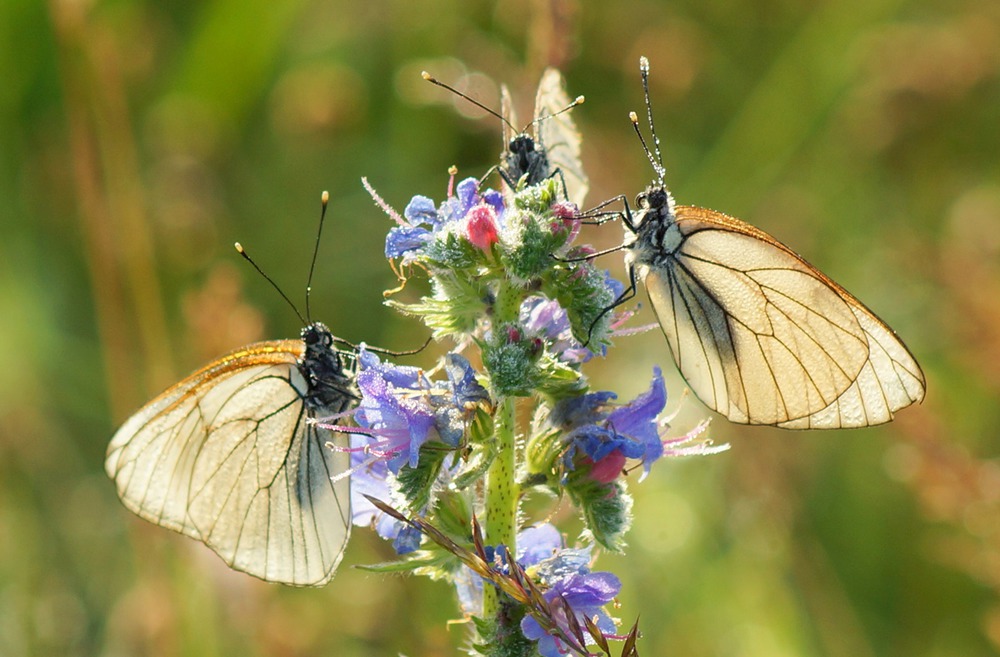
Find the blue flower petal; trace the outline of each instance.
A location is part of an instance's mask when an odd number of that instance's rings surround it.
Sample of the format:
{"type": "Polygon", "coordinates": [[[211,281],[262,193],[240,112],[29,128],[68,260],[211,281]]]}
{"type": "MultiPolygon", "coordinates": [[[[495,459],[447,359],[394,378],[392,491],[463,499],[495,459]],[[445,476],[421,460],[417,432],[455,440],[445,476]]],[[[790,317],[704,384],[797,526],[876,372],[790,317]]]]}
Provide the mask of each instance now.
{"type": "Polygon", "coordinates": [[[489,400],[489,395],[485,388],[479,384],[475,376],[475,371],[467,359],[456,353],[449,353],[446,358],[445,370],[453,391],[454,403],[458,406],[463,406],[467,403],[475,403],[489,400]]]}
{"type": "Polygon", "coordinates": [[[440,223],[440,219],[433,200],[427,197],[418,195],[413,197],[404,210],[404,216],[413,225],[426,224],[436,228],[440,223]]]}
{"type": "Polygon", "coordinates": [[[471,177],[463,180],[456,186],[456,197],[458,200],[458,205],[455,209],[455,214],[454,219],[457,220],[464,218],[471,208],[478,204],[479,200],[478,190],[479,182],[478,178],[471,177]]]}
{"type": "Polygon", "coordinates": [[[399,226],[391,228],[386,237],[385,246],[385,258],[392,258],[399,257],[409,252],[419,250],[430,241],[432,235],[430,231],[420,226],[399,226]]]}
{"type": "Polygon", "coordinates": [[[414,551],[419,548],[422,536],[421,531],[411,525],[405,524],[399,531],[393,542],[393,546],[398,555],[403,555],[414,551]]]}
{"type": "Polygon", "coordinates": [[[517,540],[518,550],[517,560],[523,566],[527,568],[553,556],[553,553],[563,547],[562,536],[556,527],[548,523],[544,523],[539,525],[527,528],[519,532],[517,540]]]}
{"type": "Polygon", "coordinates": [[[487,189],[482,195],[482,200],[489,205],[493,207],[496,213],[498,220],[502,220],[503,214],[505,209],[505,205],[503,197],[499,191],[491,189],[487,189]]]}

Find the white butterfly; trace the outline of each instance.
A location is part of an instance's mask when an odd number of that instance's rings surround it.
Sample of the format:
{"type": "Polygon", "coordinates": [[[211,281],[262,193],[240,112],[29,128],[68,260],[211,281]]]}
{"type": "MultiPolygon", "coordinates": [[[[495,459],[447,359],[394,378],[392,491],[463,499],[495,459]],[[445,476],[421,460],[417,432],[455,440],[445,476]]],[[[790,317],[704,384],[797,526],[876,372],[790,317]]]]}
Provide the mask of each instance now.
{"type": "MultiPolygon", "coordinates": [[[[634,218],[626,211],[626,262],[632,277],[632,294],[638,272],[679,369],[694,393],[707,405],[735,422],[795,429],[827,429],[871,426],[890,421],[894,412],[924,398],[925,378],[915,359],[895,333],[850,293],[770,235],[733,217],[700,207],[676,206],[663,181],[664,170],[654,132],[654,156],[645,148],[659,178],[637,198],[639,210],[634,218]]],[[[652,123],[648,91],[648,61],[643,56],[641,66],[651,130],[652,123]]],[[[637,133],[639,120],[631,114],[637,133]]]]}
{"type": "Polygon", "coordinates": [[[584,102],[583,95],[571,101],[565,91],[562,75],[555,68],[547,68],[543,74],[536,96],[533,135],[529,135],[526,129],[518,130],[511,96],[506,86],[501,84],[501,114],[462,92],[434,78],[426,71],[421,73],[424,79],[465,99],[486,112],[500,119],[503,125],[503,148],[498,169],[505,183],[514,190],[521,182],[530,187],[555,176],[562,182],[568,199],[580,207],[589,189],[589,182],[580,162],[581,138],[570,115],[571,109],[584,102]]]}
{"type": "Polygon", "coordinates": [[[335,434],[307,421],[346,411],[359,401],[352,371],[344,368],[343,355],[334,348],[332,334],[323,324],[315,323],[302,330],[302,339],[254,343],[225,355],[181,381],[144,406],[118,430],[109,446],[105,467],[126,506],[144,519],[204,542],[231,567],[268,581],[304,586],[325,584],[331,579],[341,559],[350,534],[351,518],[348,476],[349,455],[329,448],[335,434]]]}
{"type": "MultiPolygon", "coordinates": [[[[355,354],[337,351],[335,338],[325,324],[311,322],[301,331],[301,339],[253,343],[213,361],[159,395],[128,419],[109,443],[105,466],[124,504],[142,518],[204,542],[231,567],[267,581],[299,586],[319,586],[331,580],[343,555],[351,531],[349,453],[331,446],[346,442],[344,435],[321,427],[310,420],[335,416],[356,406],[361,399],[355,381],[355,354]]],[[[309,292],[329,197],[323,191],[321,219],[306,290],[306,316],[309,312],[309,292]]],[[[296,307],[237,243],[236,250],[272,285],[298,314],[296,307]]]]}
{"type": "Polygon", "coordinates": [[[506,86],[501,86],[501,106],[502,110],[504,151],[501,156],[501,168],[509,185],[514,186],[525,175],[525,185],[535,185],[555,175],[563,183],[567,198],[578,206],[582,206],[589,188],[589,181],[583,169],[581,159],[581,137],[568,110],[583,102],[583,96],[571,101],[566,92],[563,77],[556,68],[548,68],[543,73],[536,95],[533,125],[534,138],[524,131],[517,133],[513,126],[517,125],[512,99],[506,86]]]}

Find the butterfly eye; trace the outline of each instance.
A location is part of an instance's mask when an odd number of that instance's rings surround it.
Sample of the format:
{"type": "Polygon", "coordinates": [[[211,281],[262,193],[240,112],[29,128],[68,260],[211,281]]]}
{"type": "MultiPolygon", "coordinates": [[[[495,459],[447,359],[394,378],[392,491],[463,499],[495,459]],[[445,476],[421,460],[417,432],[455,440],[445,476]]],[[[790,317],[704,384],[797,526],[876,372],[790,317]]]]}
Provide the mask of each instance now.
{"type": "Polygon", "coordinates": [[[306,327],[302,331],[301,336],[306,345],[310,347],[318,346],[330,346],[332,343],[332,337],[328,332],[320,330],[315,324],[306,327]]]}

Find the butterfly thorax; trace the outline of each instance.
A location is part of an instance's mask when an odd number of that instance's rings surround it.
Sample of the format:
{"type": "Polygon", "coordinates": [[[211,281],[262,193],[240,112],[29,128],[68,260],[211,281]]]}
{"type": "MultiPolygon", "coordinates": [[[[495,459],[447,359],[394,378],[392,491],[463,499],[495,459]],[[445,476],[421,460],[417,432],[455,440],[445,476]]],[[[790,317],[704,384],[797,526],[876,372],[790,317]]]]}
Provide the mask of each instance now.
{"type": "Polygon", "coordinates": [[[684,240],[676,223],[674,198],[662,184],[653,184],[637,196],[636,203],[638,210],[634,224],[634,235],[627,235],[626,245],[630,252],[631,260],[640,265],[659,265],[664,260],[671,257],[684,240]]]}
{"type": "Polygon", "coordinates": [[[298,361],[298,369],[307,382],[308,389],[304,397],[305,404],[312,410],[320,414],[329,414],[340,413],[357,404],[360,398],[352,372],[346,371],[342,355],[334,346],[334,336],[324,324],[317,322],[303,328],[301,335],[306,348],[304,356],[298,361]]]}
{"type": "Polygon", "coordinates": [[[546,179],[549,175],[549,164],[544,149],[537,146],[534,139],[526,134],[520,134],[511,140],[504,155],[505,172],[512,179],[506,182],[515,184],[527,174],[527,185],[536,184],[546,179]]]}

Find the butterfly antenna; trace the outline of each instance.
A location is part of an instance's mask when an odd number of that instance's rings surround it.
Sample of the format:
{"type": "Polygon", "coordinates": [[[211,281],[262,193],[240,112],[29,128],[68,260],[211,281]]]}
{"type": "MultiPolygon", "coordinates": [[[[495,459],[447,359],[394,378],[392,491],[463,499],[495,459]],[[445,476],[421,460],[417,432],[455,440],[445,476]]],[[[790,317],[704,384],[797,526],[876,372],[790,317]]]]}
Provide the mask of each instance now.
{"type": "Polygon", "coordinates": [[[245,260],[249,262],[260,275],[271,284],[271,285],[288,304],[299,318],[303,325],[308,324],[296,306],[284,292],[256,263],[249,255],[239,242],[235,242],[235,247],[237,251],[245,260]]]}
{"type": "Polygon", "coordinates": [[[514,133],[518,133],[517,129],[504,117],[496,111],[457,89],[442,82],[433,77],[427,71],[422,71],[421,75],[423,79],[447,90],[471,103],[491,115],[499,119],[514,133]]]}
{"type": "Polygon", "coordinates": [[[660,140],[655,129],[649,90],[649,74],[650,68],[648,59],[644,56],[640,56],[640,69],[642,80],[647,117],[653,143],[656,162],[654,165],[661,179],[664,177],[665,172],[660,145],[660,140]]]}
{"type": "Polygon", "coordinates": [[[639,120],[637,115],[633,110],[629,114],[629,118],[646,154],[647,158],[659,179],[660,184],[663,184],[665,177],[665,172],[664,167],[657,162],[653,153],[649,148],[639,126],[639,120]]]}
{"type": "Polygon", "coordinates": [[[329,195],[328,191],[323,191],[321,197],[322,209],[314,247],[314,251],[310,266],[305,294],[305,301],[306,315],[309,321],[306,323],[311,323],[311,310],[310,305],[311,285],[317,260],[323,227],[328,205],[329,195]]]}
{"type": "MultiPolygon", "coordinates": [[[[543,121],[553,118],[567,112],[584,103],[586,98],[582,95],[580,95],[567,106],[553,113],[544,115],[536,118],[527,125],[532,125],[536,126],[543,121]]],[[[526,128],[520,132],[525,132],[526,128]]]]}

